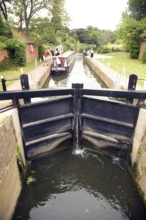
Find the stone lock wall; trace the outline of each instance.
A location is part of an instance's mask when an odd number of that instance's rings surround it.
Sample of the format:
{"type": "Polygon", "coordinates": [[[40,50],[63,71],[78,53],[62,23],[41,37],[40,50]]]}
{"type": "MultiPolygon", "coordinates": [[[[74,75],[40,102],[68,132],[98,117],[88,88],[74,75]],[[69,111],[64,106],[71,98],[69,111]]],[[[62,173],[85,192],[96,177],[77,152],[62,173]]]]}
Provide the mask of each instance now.
{"type": "Polygon", "coordinates": [[[136,129],[135,127],[135,132],[133,140],[133,145],[131,155],[131,159],[133,165],[137,160],[138,154],[138,152],[139,150],[142,143],[143,143],[145,135],[146,135],[146,109],[141,108],[139,112],[139,116],[137,122],[136,129]]]}
{"type": "Polygon", "coordinates": [[[24,152],[23,154],[22,142],[20,134],[20,129],[17,110],[13,110],[6,113],[2,113],[0,116],[0,219],[3,220],[7,220],[11,219],[21,190],[21,184],[20,175],[17,163],[16,155],[19,147],[19,152],[21,153],[23,166],[24,165],[25,167],[24,152]]]}
{"type": "Polygon", "coordinates": [[[136,177],[136,181],[141,192],[145,205],[146,205],[146,109],[141,108],[139,114],[134,136],[132,149],[131,156],[132,165],[135,166],[136,171],[137,173],[136,177]]]}

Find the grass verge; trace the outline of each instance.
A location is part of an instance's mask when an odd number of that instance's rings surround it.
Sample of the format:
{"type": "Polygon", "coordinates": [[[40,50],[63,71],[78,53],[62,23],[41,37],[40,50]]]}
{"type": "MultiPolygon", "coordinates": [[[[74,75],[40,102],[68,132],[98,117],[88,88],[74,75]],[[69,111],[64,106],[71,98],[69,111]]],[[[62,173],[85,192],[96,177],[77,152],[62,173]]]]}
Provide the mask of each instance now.
{"type": "MultiPolygon", "coordinates": [[[[21,72],[22,70],[24,74],[26,74],[31,70],[35,68],[36,68],[35,61],[30,61],[32,62],[29,62],[25,65],[27,66],[21,67],[14,67],[14,68],[9,70],[3,71],[0,72],[0,76],[7,80],[11,80],[6,82],[6,86],[8,86],[13,83],[18,79],[21,77],[19,76],[23,73],[21,72]]],[[[2,86],[0,82],[0,91],[2,91],[2,86]]],[[[41,61],[38,61],[38,65],[39,63],[41,61]]]]}
{"type": "Polygon", "coordinates": [[[136,59],[130,59],[129,54],[130,53],[119,52],[115,52],[117,53],[108,53],[107,55],[112,57],[108,59],[97,59],[99,60],[107,65],[110,65],[111,68],[119,73],[124,74],[126,74],[127,77],[132,74],[136,74],[137,75],[139,80],[138,79],[138,85],[143,88],[144,86],[144,80],[140,80],[141,79],[145,79],[146,77],[146,64],[143,64],[141,60],[136,59]]]}

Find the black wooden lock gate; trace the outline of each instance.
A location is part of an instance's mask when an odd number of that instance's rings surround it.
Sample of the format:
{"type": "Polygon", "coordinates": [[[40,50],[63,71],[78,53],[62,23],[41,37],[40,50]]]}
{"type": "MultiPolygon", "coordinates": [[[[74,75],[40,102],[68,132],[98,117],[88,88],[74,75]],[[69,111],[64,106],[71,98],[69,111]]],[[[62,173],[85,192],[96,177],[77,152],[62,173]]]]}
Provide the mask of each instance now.
{"type": "Polygon", "coordinates": [[[73,84],[71,89],[47,89],[6,92],[1,92],[0,95],[1,100],[5,100],[12,99],[19,111],[20,122],[22,131],[22,136],[26,157],[30,160],[45,155],[65,141],[70,140],[74,142],[77,135],[79,144],[85,140],[91,143],[99,149],[102,149],[114,152],[122,152],[122,156],[126,157],[129,153],[131,149],[134,131],[138,116],[139,110],[139,106],[134,104],[120,101],[118,100],[122,98],[129,100],[136,98],[146,100],[146,92],[142,91],[129,91],[104,89],[94,90],[84,89],[82,84],[73,84]],[[42,97],[41,102],[33,102],[31,98],[42,97]],[[28,100],[23,104],[18,104],[20,99],[28,100]],[[119,99],[113,100],[113,97],[119,99]],[[29,98],[31,102],[28,103],[29,98]]]}

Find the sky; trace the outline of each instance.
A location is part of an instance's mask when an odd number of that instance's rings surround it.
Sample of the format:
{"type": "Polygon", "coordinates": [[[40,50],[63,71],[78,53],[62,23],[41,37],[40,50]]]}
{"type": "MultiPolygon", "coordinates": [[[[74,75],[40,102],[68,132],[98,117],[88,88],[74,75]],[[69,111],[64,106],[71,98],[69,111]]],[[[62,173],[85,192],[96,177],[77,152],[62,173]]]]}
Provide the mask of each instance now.
{"type": "Polygon", "coordinates": [[[70,25],[70,29],[79,28],[86,28],[87,26],[91,26],[96,27],[100,29],[111,30],[115,30],[121,19],[122,13],[127,8],[127,4],[128,0],[65,0],[65,8],[69,15],[71,19],[70,25]]]}

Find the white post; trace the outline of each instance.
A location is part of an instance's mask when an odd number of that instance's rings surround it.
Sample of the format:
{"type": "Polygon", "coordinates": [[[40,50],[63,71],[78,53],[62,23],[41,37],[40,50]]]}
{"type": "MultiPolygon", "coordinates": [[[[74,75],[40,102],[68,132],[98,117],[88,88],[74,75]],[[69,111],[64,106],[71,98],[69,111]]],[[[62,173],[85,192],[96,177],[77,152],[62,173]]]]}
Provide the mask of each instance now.
{"type": "Polygon", "coordinates": [[[122,77],[121,80],[123,84],[124,80],[125,77],[122,73],[122,77]]]}
{"type": "Polygon", "coordinates": [[[35,65],[37,68],[37,59],[35,59],[35,65]]]}
{"type": "Polygon", "coordinates": [[[119,79],[119,83],[121,83],[122,79],[122,74],[120,73],[119,79]]]}
{"type": "Polygon", "coordinates": [[[34,73],[30,73],[29,75],[30,83],[31,85],[35,85],[35,74],[34,73]]]}
{"type": "Polygon", "coordinates": [[[23,73],[23,68],[20,68],[20,71],[22,75],[23,73]]]}
{"type": "Polygon", "coordinates": [[[120,82],[119,81],[119,73],[117,73],[116,78],[116,83],[120,82]]]}
{"type": "Polygon", "coordinates": [[[146,78],[144,78],[144,89],[146,89],[146,78]]]}
{"type": "Polygon", "coordinates": [[[126,68],[124,66],[123,70],[123,74],[127,73],[126,72],[126,68]]]}
{"type": "Polygon", "coordinates": [[[110,62],[108,62],[108,67],[110,67],[110,62]]]}
{"type": "Polygon", "coordinates": [[[34,84],[35,80],[35,75],[36,74],[32,73],[32,81],[34,84]]]}

